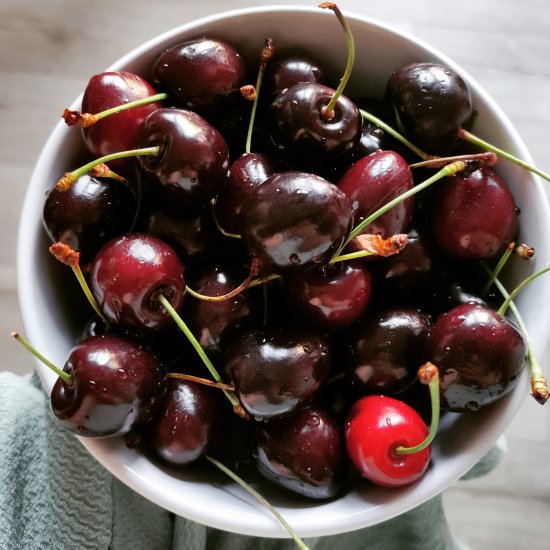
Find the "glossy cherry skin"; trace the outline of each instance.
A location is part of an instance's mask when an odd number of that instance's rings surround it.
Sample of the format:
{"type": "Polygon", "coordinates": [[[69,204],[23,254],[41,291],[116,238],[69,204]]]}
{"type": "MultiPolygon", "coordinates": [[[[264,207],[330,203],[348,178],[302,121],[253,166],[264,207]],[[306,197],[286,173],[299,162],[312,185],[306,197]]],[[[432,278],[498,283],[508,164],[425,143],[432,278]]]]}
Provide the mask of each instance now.
{"type": "MultiPolygon", "coordinates": [[[[133,108],[105,118],[93,125],[83,130],[84,139],[88,148],[95,157],[99,157],[119,151],[130,150],[134,148],[137,131],[144,119],[150,114],[162,106],[161,101],[133,108]]],[[[127,103],[155,95],[156,91],[148,82],[138,75],[125,71],[118,72],[106,72],[93,76],[90,80],[83,95],[82,106],[82,112],[94,114],[127,103]]],[[[120,159],[109,164],[115,169],[130,163],[131,159],[120,159]]]]}
{"type": "MultiPolygon", "coordinates": [[[[230,299],[214,302],[191,298],[186,301],[182,310],[182,316],[202,347],[211,358],[220,355],[222,339],[231,339],[231,334],[251,325],[257,317],[256,313],[259,309],[255,294],[252,290],[242,292],[230,299]]],[[[208,296],[220,296],[231,292],[245,278],[244,274],[237,275],[234,268],[230,269],[221,265],[208,265],[197,270],[188,279],[189,286],[198,293],[208,296]]]]}
{"type": "Polygon", "coordinates": [[[327,78],[326,70],[317,62],[305,56],[289,56],[281,59],[267,66],[265,78],[265,87],[269,94],[277,94],[288,88],[300,83],[307,82],[313,82],[321,84],[327,84],[327,78]]]}
{"type": "Polygon", "coordinates": [[[363,477],[378,485],[391,488],[400,487],[411,484],[422,476],[429,465],[431,454],[431,445],[421,451],[411,454],[396,454],[395,449],[400,446],[411,447],[422,442],[428,436],[428,429],[419,414],[412,408],[403,402],[391,397],[374,395],[361,398],[350,409],[345,426],[345,438],[348,454],[353,464],[363,477]]]}
{"type": "Polygon", "coordinates": [[[293,492],[314,499],[329,499],[337,495],[343,484],[347,466],[347,459],[345,453],[343,431],[327,410],[315,404],[288,417],[258,424],[256,428],[255,449],[256,464],[260,473],[269,480],[293,492]]]}
{"type": "Polygon", "coordinates": [[[430,152],[439,153],[444,152],[451,143],[455,133],[468,119],[472,111],[471,95],[467,85],[460,75],[448,67],[435,63],[414,63],[398,68],[391,76],[387,84],[385,95],[386,110],[393,116],[398,129],[411,139],[416,145],[430,152]]]}
{"type": "Polygon", "coordinates": [[[442,181],[435,191],[432,210],[431,225],[434,239],[441,251],[454,258],[469,259],[480,259],[492,257],[502,251],[514,238],[517,232],[519,210],[511,193],[503,180],[492,171],[486,168],[480,168],[466,177],[454,176],[442,181]]]}
{"type": "Polygon", "coordinates": [[[248,193],[265,181],[269,177],[279,171],[279,164],[268,155],[260,153],[244,153],[233,162],[228,170],[227,179],[217,196],[215,209],[219,222],[225,231],[236,234],[240,234],[242,229],[240,216],[243,203],[248,193]]]}
{"type": "Polygon", "coordinates": [[[478,409],[483,406],[493,402],[508,392],[516,385],[519,375],[524,367],[526,355],[526,344],[521,334],[510,321],[487,306],[473,303],[458,306],[439,317],[433,327],[428,342],[428,353],[431,361],[438,366],[440,373],[441,407],[448,410],[459,412],[478,409]]]}
{"type": "Polygon", "coordinates": [[[421,311],[410,308],[395,308],[374,314],[349,333],[345,366],[345,370],[361,393],[393,395],[408,388],[416,379],[416,373],[424,358],[426,343],[432,325],[430,316],[421,311]]]}
{"type": "Polygon", "coordinates": [[[346,329],[354,324],[363,316],[369,305],[372,293],[372,279],[369,269],[365,263],[360,261],[349,261],[335,264],[326,268],[309,270],[303,273],[287,277],[286,284],[293,304],[297,310],[315,326],[321,330],[334,331],[346,329]]]}
{"type": "Polygon", "coordinates": [[[160,155],[139,157],[141,166],[156,178],[156,182],[162,187],[164,192],[170,194],[174,203],[187,204],[205,203],[215,195],[223,184],[229,165],[229,155],[227,145],[220,133],[202,117],[191,111],[180,109],[159,109],[150,115],[142,124],[137,135],[135,146],[139,148],[161,146],[160,155]]]}
{"type": "Polygon", "coordinates": [[[362,128],[361,137],[353,153],[353,157],[356,160],[369,155],[381,149],[390,149],[385,143],[389,141],[386,133],[379,127],[372,123],[364,123],[362,128]]]}
{"type": "Polygon", "coordinates": [[[194,462],[213,449],[217,448],[224,439],[229,423],[230,410],[225,396],[218,388],[211,388],[198,383],[169,378],[166,393],[161,402],[155,416],[146,427],[145,439],[148,450],[165,463],[175,466],[184,466],[194,462]]]}
{"type": "Polygon", "coordinates": [[[224,352],[224,360],[225,370],[234,384],[236,393],[244,408],[251,416],[261,420],[288,414],[309,401],[319,389],[330,368],[331,357],[327,342],[322,336],[305,330],[275,327],[266,327],[246,331],[230,342],[224,352]]]}
{"type": "Polygon", "coordinates": [[[303,172],[285,172],[275,174],[247,195],[241,211],[243,223],[243,239],[250,253],[260,259],[265,272],[284,273],[302,271],[312,266],[326,263],[341,244],[351,228],[352,218],[350,203],[345,195],[337,187],[321,177],[303,172]]]}
{"type": "Polygon", "coordinates": [[[153,65],[153,73],[154,81],[169,89],[176,98],[180,106],[190,110],[202,113],[216,109],[223,105],[231,95],[239,92],[239,88],[243,85],[246,74],[246,68],[243,58],[235,48],[223,41],[206,38],[199,38],[178,44],[162,52],[153,65]]]}
{"type": "Polygon", "coordinates": [[[93,257],[104,243],[116,236],[123,234],[129,230],[135,214],[136,202],[133,194],[127,186],[113,180],[92,177],[86,174],[77,179],[67,191],[60,191],[54,187],[49,191],[43,210],[43,224],[52,242],[60,241],[80,253],[81,264],[86,265],[93,257]]]}
{"type": "MultiPolygon", "coordinates": [[[[395,198],[412,189],[414,184],[411,172],[405,160],[398,154],[392,151],[380,150],[360,159],[349,168],[337,184],[340,190],[348,196],[354,216],[356,226],[375,211],[395,198]]],[[[411,221],[415,200],[411,197],[397,205],[368,225],[363,232],[366,233],[379,234],[385,238],[398,233],[406,232],[411,221]]]]}
{"type": "Polygon", "coordinates": [[[353,150],[361,137],[362,120],[358,109],[353,102],[344,96],[340,96],[334,108],[334,117],[328,121],[322,113],[334,93],[333,89],[314,82],[304,82],[283,90],[275,99],[270,108],[272,136],[277,147],[291,156],[299,169],[306,168],[300,163],[307,163],[308,168],[325,160],[324,155],[328,155],[332,159],[345,156],[353,150]]]}
{"type": "Polygon", "coordinates": [[[184,268],[174,250],[162,241],[148,234],[128,234],[110,241],[102,247],[92,262],[90,273],[90,284],[94,296],[108,320],[125,329],[139,333],[159,330],[170,325],[173,321],[157,299],[160,294],[164,295],[177,311],[182,307],[185,291],[184,268]]]}
{"type": "Polygon", "coordinates": [[[140,427],[152,418],[165,390],[165,370],[150,351],[136,341],[111,334],[89,337],[78,343],[71,351],[63,370],[73,377],[72,383],[68,384],[60,378],[55,382],[51,395],[51,403],[54,414],[64,428],[79,435],[95,437],[120,436],[140,427]]]}

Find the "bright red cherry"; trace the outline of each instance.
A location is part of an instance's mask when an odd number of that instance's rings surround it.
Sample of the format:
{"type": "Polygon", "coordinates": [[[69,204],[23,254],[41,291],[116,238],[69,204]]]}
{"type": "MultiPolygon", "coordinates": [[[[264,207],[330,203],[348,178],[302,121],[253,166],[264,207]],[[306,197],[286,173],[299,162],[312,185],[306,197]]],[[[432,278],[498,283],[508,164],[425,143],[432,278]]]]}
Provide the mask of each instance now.
{"type": "Polygon", "coordinates": [[[185,290],[184,268],[174,250],[161,240],[148,235],[135,233],[123,236],[112,240],[102,247],[92,262],[90,273],[91,288],[95,298],[107,318],[119,326],[134,332],[155,331],[165,327],[172,323],[172,319],[158,301],[159,294],[163,294],[177,311],[182,306],[185,290]]]}
{"type": "Polygon", "coordinates": [[[403,402],[387,396],[367,396],[357,401],[350,410],[345,426],[346,447],[351,460],[361,475],[378,485],[389,487],[399,487],[410,484],[420,478],[426,470],[430,462],[431,446],[412,454],[399,454],[395,451],[399,446],[410,447],[420,444],[428,435],[428,429],[418,413],[403,402]]]}

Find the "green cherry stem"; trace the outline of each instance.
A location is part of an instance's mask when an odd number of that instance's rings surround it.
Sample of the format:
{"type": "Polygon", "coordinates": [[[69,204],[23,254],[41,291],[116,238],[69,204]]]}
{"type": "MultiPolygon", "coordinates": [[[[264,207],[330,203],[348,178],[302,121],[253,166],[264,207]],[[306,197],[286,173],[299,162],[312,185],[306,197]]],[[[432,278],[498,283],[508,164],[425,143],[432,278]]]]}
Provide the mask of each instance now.
{"type": "Polygon", "coordinates": [[[212,198],[210,202],[210,207],[212,218],[217,228],[224,237],[235,239],[241,239],[241,234],[231,233],[225,230],[221,225],[216,213],[216,198],[212,198]]]}
{"type": "MultiPolygon", "coordinates": [[[[161,294],[157,297],[160,303],[165,309],[188,339],[191,344],[216,382],[223,384],[223,380],[202,347],[186,324],[164,295],[161,294]]],[[[231,403],[235,412],[241,416],[246,415],[240,403],[233,393],[221,388],[231,403]]]]}
{"type": "Polygon", "coordinates": [[[307,547],[294,530],[272,504],[235,473],[218,460],[208,455],[204,455],[206,459],[228,476],[240,486],[244,489],[260,503],[269,509],[269,510],[287,531],[290,534],[296,545],[300,550],[309,550],[308,545],[307,547]]]}
{"type": "Polygon", "coordinates": [[[80,253],[61,242],[56,242],[49,247],[49,251],[55,259],[68,266],[72,269],[75,276],[80,286],[88,301],[96,313],[102,320],[107,327],[109,327],[109,323],[95,299],[83,274],[79,264],[80,253]]]}
{"type": "Polygon", "coordinates": [[[510,161],[533,173],[537,174],[545,180],[550,181],[550,174],[547,173],[533,166],[505,151],[485,141],[479,137],[462,128],[457,131],[456,136],[468,142],[478,146],[485,150],[490,151],[496,154],[500,157],[510,161]]]}
{"type": "Polygon", "coordinates": [[[142,175],[140,171],[137,166],[134,166],[135,173],[136,179],[136,183],[135,187],[130,188],[133,193],[136,200],[136,208],[132,222],[130,227],[129,232],[133,232],[139,220],[140,215],[142,206],[143,196],[142,175]]]}
{"type": "Polygon", "coordinates": [[[410,447],[397,446],[393,451],[398,454],[412,454],[421,451],[430,445],[435,437],[439,423],[440,413],[440,399],[439,372],[436,366],[429,362],[419,368],[418,376],[422,384],[428,384],[431,400],[431,410],[432,412],[430,428],[427,436],[420,444],[410,447]]]}
{"type": "Polygon", "coordinates": [[[73,111],[66,108],[62,116],[62,117],[67,125],[70,126],[76,125],[82,128],[86,128],[96,123],[100,120],[114,114],[117,114],[126,110],[136,107],[153,103],[158,101],[162,101],[168,98],[168,94],[164,93],[159,93],[154,95],[110,108],[95,114],[87,113],[81,113],[78,111],[73,111]]]}
{"type": "Polygon", "coordinates": [[[260,64],[257,76],[254,97],[247,134],[245,149],[245,153],[251,153],[251,144],[254,125],[260,91],[266,66],[268,62],[273,56],[274,52],[273,42],[271,38],[266,38],[264,47],[261,52],[260,57],[260,64]]]}
{"type": "Polygon", "coordinates": [[[343,93],[351,75],[355,57],[355,47],[353,35],[342,13],[337,5],[332,2],[322,2],[319,6],[320,8],[332,10],[336,16],[346,35],[347,47],[347,62],[345,70],[337,88],[331,98],[328,104],[321,111],[322,116],[328,121],[332,120],[334,116],[334,108],[338,100],[343,93]]]}
{"type": "Polygon", "coordinates": [[[392,127],[379,118],[364,109],[359,109],[362,118],[374,124],[380,128],[385,132],[404,145],[419,157],[425,161],[431,159],[432,157],[420,149],[392,127]]]}
{"type": "MultiPolygon", "coordinates": [[[[531,394],[538,403],[543,404],[548,400],[550,394],[545,376],[541,366],[535,354],[532,342],[530,338],[528,330],[518,309],[514,302],[510,301],[509,307],[513,314],[526,342],[531,376],[530,379],[532,393],[531,394]]],[[[498,278],[492,281],[504,299],[509,297],[508,291],[498,278]]],[[[491,269],[482,261],[482,266],[489,275],[491,275],[491,269]]]]}
{"type": "Polygon", "coordinates": [[[24,338],[20,334],[16,332],[12,332],[10,335],[26,348],[30,353],[38,359],[44,364],[48,367],[68,384],[72,385],[73,381],[73,377],[68,373],[60,369],[40,353],[24,338]]]}
{"type": "Polygon", "coordinates": [[[354,252],[340,255],[332,258],[328,263],[328,265],[332,265],[339,262],[347,261],[361,258],[371,256],[373,255],[373,252],[362,250],[360,251],[354,252]]]}
{"type": "Polygon", "coordinates": [[[489,277],[486,283],[481,292],[481,297],[484,297],[488,292],[496,280],[509,259],[514,250],[515,244],[514,242],[511,242],[506,249],[499,260],[497,264],[493,270],[489,275],[489,277]]]}
{"type": "Polygon", "coordinates": [[[132,157],[145,156],[155,156],[159,154],[161,149],[159,145],[158,146],[150,147],[113,153],[96,159],[70,172],[66,172],[59,180],[56,184],[56,188],[60,191],[67,191],[77,179],[88,172],[96,166],[100,164],[119,159],[132,157]]]}
{"type": "Polygon", "coordinates": [[[534,280],[540,276],[550,271],[550,266],[534,273],[527,277],[513,289],[500,307],[497,311],[500,315],[504,316],[511,302],[522,289],[534,280]]]}

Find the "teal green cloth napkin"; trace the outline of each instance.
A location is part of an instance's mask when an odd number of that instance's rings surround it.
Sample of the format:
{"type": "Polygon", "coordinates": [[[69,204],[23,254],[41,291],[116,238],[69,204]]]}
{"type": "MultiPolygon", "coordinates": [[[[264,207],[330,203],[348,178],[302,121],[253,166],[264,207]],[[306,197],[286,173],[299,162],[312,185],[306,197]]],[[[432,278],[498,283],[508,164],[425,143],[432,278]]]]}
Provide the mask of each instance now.
{"type": "MultiPolygon", "coordinates": [[[[148,501],[118,481],[90,456],[76,438],[57,426],[36,376],[21,377],[8,372],[0,372],[0,550],[104,550],[289,550],[296,547],[291,540],[249,537],[216,530],[174,515],[148,501]]],[[[372,527],[341,535],[305,540],[311,550],[331,550],[339,547],[348,550],[448,550],[465,547],[452,538],[444,513],[440,495],[424,504],[398,517],[372,527]]],[[[501,446],[497,446],[469,474],[469,478],[485,473],[494,467],[503,451],[501,446]]]]}

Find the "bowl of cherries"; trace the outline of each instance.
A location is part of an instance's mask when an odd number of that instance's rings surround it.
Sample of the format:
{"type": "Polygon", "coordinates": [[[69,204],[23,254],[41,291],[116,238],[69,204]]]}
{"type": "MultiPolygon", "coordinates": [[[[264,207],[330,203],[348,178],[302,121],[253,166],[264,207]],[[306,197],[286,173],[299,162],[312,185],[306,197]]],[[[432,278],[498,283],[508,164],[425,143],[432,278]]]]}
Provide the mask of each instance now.
{"type": "Polygon", "coordinates": [[[492,98],[454,62],[425,43],[366,17],[345,13],[328,1],[317,7],[263,7],[230,12],[185,24],[149,41],[92,78],[52,132],[36,165],[23,207],[18,253],[19,288],[26,335],[13,335],[41,359],[36,365],[60,429],[69,430],[115,476],[150,500],[179,515],[223,530],[266,537],[302,537],[335,534],[372,525],[420,505],[466,473],[497,441],[530,392],[542,404],[549,396],[538,359],[548,346],[550,286],[542,276],[550,265],[550,212],[543,187],[548,176],[534,168],[522,140],[492,98]]]}

